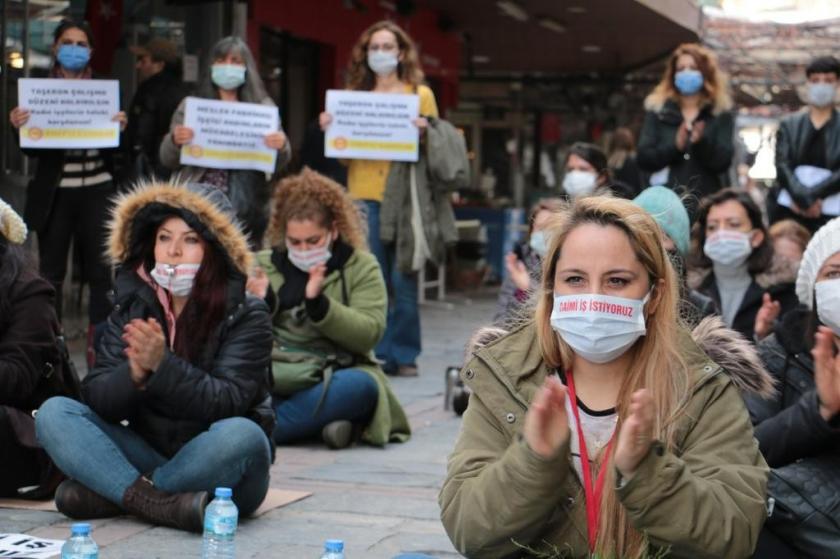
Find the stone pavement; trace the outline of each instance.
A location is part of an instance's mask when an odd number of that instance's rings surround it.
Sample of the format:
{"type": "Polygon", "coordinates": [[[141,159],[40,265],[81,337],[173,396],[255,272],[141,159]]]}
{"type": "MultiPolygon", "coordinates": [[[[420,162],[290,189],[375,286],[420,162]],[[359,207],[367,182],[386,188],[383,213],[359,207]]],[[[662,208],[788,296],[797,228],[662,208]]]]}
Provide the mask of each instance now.
{"type": "MultiPolygon", "coordinates": [[[[423,344],[419,378],[396,378],[391,381],[410,418],[414,434],[408,443],[391,445],[384,449],[362,446],[335,452],[315,445],[278,448],[277,460],[271,471],[271,487],[314,492],[311,497],[241,523],[237,536],[237,558],[318,559],[325,539],[343,538],[348,559],[389,559],[402,552],[421,552],[440,558],[459,558],[440,524],[437,495],[444,476],[447,457],[457,436],[461,420],[443,408],[444,371],[448,365],[461,364],[464,345],[473,330],[491,319],[495,303],[495,294],[475,294],[471,300],[455,297],[452,311],[428,306],[422,308],[423,344]]],[[[149,526],[128,518],[94,521],[93,536],[101,547],[100,558],[179,558],[200,557],[201,537],[165,528],[149,526]]],[[[0,509],[0,532],[21,532],[60,540],[68,537],[70,521],[58,513],[0,509]]],[[[80,350],[73,353],[81,362],[80,350]]]]}

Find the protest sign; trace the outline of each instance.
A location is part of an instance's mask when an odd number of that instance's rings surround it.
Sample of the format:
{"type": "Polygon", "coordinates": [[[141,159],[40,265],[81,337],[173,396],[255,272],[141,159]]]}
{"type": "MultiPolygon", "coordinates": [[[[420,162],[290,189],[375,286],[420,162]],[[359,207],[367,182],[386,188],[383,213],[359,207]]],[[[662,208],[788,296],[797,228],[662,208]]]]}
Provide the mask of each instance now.
{"type": "Polygon", "coordinates": [[[191,97],[186,98],[184,125],[194,130],[194,137],[190,144],[182,146],[180,160],[181,164],[202,167],[222,169],[249,169],[273,173],[275,169],[277,151],[265,146],[265,135],[279,130],[279,116],[277,108],[269,105],[213,100],[191,97]]]}
{"type": "Polygon", "coordinates": [[[59,540],[39,538],[24,534],[11,534],[5,533],[0,535],[0,558],[11,558],[44,559],[58,556],[61,552],[61,548],[64,543],[64,540],[59,540]]]}
{"type": "Polygon", "coordinates": [[[89,80],[33,79],[22,78],[18,80],[19,106],[30,111],[30,119],[20,130],[20,145],[24,148],[60,149],[73,148],[98,148],[115,147],[119,145],[120,130],[119,123],[111,120],[119,111],[119,85],[117,80],[89,80]]]}
{"type": "Polygon", "coordinates": [[[326,97],[326,112],[332,115],[332,121],[325,134],[325,156],[336,158],[405,161],[418,161],[419,132],[413,121],[419,116],[419,96],[412,94],[387,94],[355,91],[329,90],[326,97]]]}

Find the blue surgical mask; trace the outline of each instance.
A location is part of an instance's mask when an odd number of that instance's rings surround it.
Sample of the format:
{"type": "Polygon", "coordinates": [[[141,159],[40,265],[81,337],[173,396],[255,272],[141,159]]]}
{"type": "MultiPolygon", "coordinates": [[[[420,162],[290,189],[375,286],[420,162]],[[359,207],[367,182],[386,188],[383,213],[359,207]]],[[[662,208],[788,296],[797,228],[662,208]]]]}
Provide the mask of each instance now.
{"type": "Polygon", "coordinates": [[[78,71],[84,69],[88,64],[90,60],[90,49],[81,45],[67,44],[63,44],[58,49],[56,55],[56,59],[60,66],[69,71],[78,71]]]}
{"type": "Polygon", "coordinates": [[[674,84],[677,90],[683,95],[694,95],[700,91],[704,82],[703,74],[699,70],[689,69],[677,71],[674,77],[674,84]]]}
{"type": "Polygon", "coordinates": [[[833,104],[836,96],[836,85],[828,83],[808,83],[807,88],[808,98],[808,102],[815,107],[827,107],[833,104]]]}
{"type": "Polygon", "coordinates": [[[378,75],[387,76],[396,70],[399,64],[398,55],[396,52],[387,52],[378,50],[368,52],[367,59],[368,65],[372,71],[378,75]]]}
{"type": "Polygon", "coordinates": [[[213,64],[211,68],[211,78],[213,83],[220,88],[224,90],[233,90],[237,89],[245,83],[245,78],[246,70],[245,66],[236,64],[213,64]]]}

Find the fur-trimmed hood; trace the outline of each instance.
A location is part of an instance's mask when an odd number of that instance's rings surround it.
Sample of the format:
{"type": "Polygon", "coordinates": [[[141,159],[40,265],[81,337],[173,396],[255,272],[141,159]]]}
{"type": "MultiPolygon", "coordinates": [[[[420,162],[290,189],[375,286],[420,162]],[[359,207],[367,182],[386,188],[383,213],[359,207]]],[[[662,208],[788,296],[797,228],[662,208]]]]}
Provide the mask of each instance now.
{"type": "MultiPolygon", "coordinates": [[[[755,282],[762,288],[766,289],[778,285],[795,283],[797,277],[798,263],[787,258],[782,257],[778,255],[774,255],[770,266],[766,271],[756,275],[754,278],[755,282]]],[[[713,268],[707,267],[705,268],[689,269],[686,275],[687,285],[692,289],[700,289],[712,273],[713,268]]]]}
{"type": "MultiPolygon", "coordinates": [[[[744,394],[753,394],[765,399],[774,395],[776,391],[774,379],[764,366],[755,347],[740,334],[726,327],[719,316],[710,316],[702,320],[691,332],[691,336],[694,341],[707,356],[724,370],[737,388],[744,394]]],[[[508,334],[507,330],[496,327],[486,327],[476,331],[467,343],[465,363],[469,361],[474,353],[480,349],[493,344],[508,334]]]]}
{"type": "Polygon", "coordinates": [[[108,255],[113,265],[122,264],[131,255],[136,238],[146,232],[146,228],[158,225],[163,216],[176,215],[182,218],[206,240],[215,244],[226,256],[232,266],[242,274],[247,276],[252,260],[247,240],[235,218],[229,200],[220,190],[205,185],[196,183],[187,184],[175,182],[150,182],[138,184],[135,188],[116,199],[109,224],[108,255]]]}

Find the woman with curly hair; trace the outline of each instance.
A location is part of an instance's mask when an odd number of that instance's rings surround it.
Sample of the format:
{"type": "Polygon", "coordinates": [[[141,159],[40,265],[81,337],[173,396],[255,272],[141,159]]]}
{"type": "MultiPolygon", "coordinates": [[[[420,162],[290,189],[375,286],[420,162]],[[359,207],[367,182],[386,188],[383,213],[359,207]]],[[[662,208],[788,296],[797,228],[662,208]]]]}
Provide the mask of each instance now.
{"type": "Polygon", "coordinates": [[[733,129],[732,100],[729,93],[727,79],[718,66],[714,53],[698,44],[688,43],[679,46],[670,57],[661,81],[645,101],[646,114],[640,135],[637,157],[638,164],[643,170],[654,173],[650,184],[662,184],[673,188],[684,186],[700,199],[722,188],[721,176],[730,166],[733,154],[733,129]]]}
{"type": "MultiPolygon", "coordinates": [[[[385,362],[386,371],[403,376],[417,376],[416,358],[421,352],[420,321],[417,305],[417,278],[415,273],[406,273],[398,268],[394,243],[384,243],[380,237],[380,214],[391,169],[391,161],[357,160],[348,162],[348,190],[352,197],[363,202],[367,212],[369,246],[382,268],[393,303],[388,313],[387,327],[383,338],[376,350],[377,356],[385,362]]],[[[363,32],[353,49],[347,75],[346,89],[391,94],[418,94],[420,117],[414,121],[422,136],[429,123],[427,117],[438,118],[438,110],[432,90],[422,83],[424,75],[420,67],[418,53],[413,41],[399,26],[389,21],[379,21],[363,32]]],[[[320,115],[321,129],[326,129],[332,121],[332,115],[325,112],[320,115]]]]}
{"type": "Polygon", "coordinates": [[[367,248],[358,212],[352,200],[337,183],[305,167],[301,174],[282,180],[273,196],[273,216],[268,232],[272,248],[258,253],[258,260],[263,271],[249,281],[249,290],[267,301],[272,310],[275,347],[273,354],[274,402],[277,419],[274,438],[279,445],[320,436],[330,448],[344,448],[354,440],[354,431],[361,430],[361,440],[378,446],[408,440],[410,430],[406,417],[372,351],[384,331],[387,300],[384,283],[377,261],[367,248]]]}

